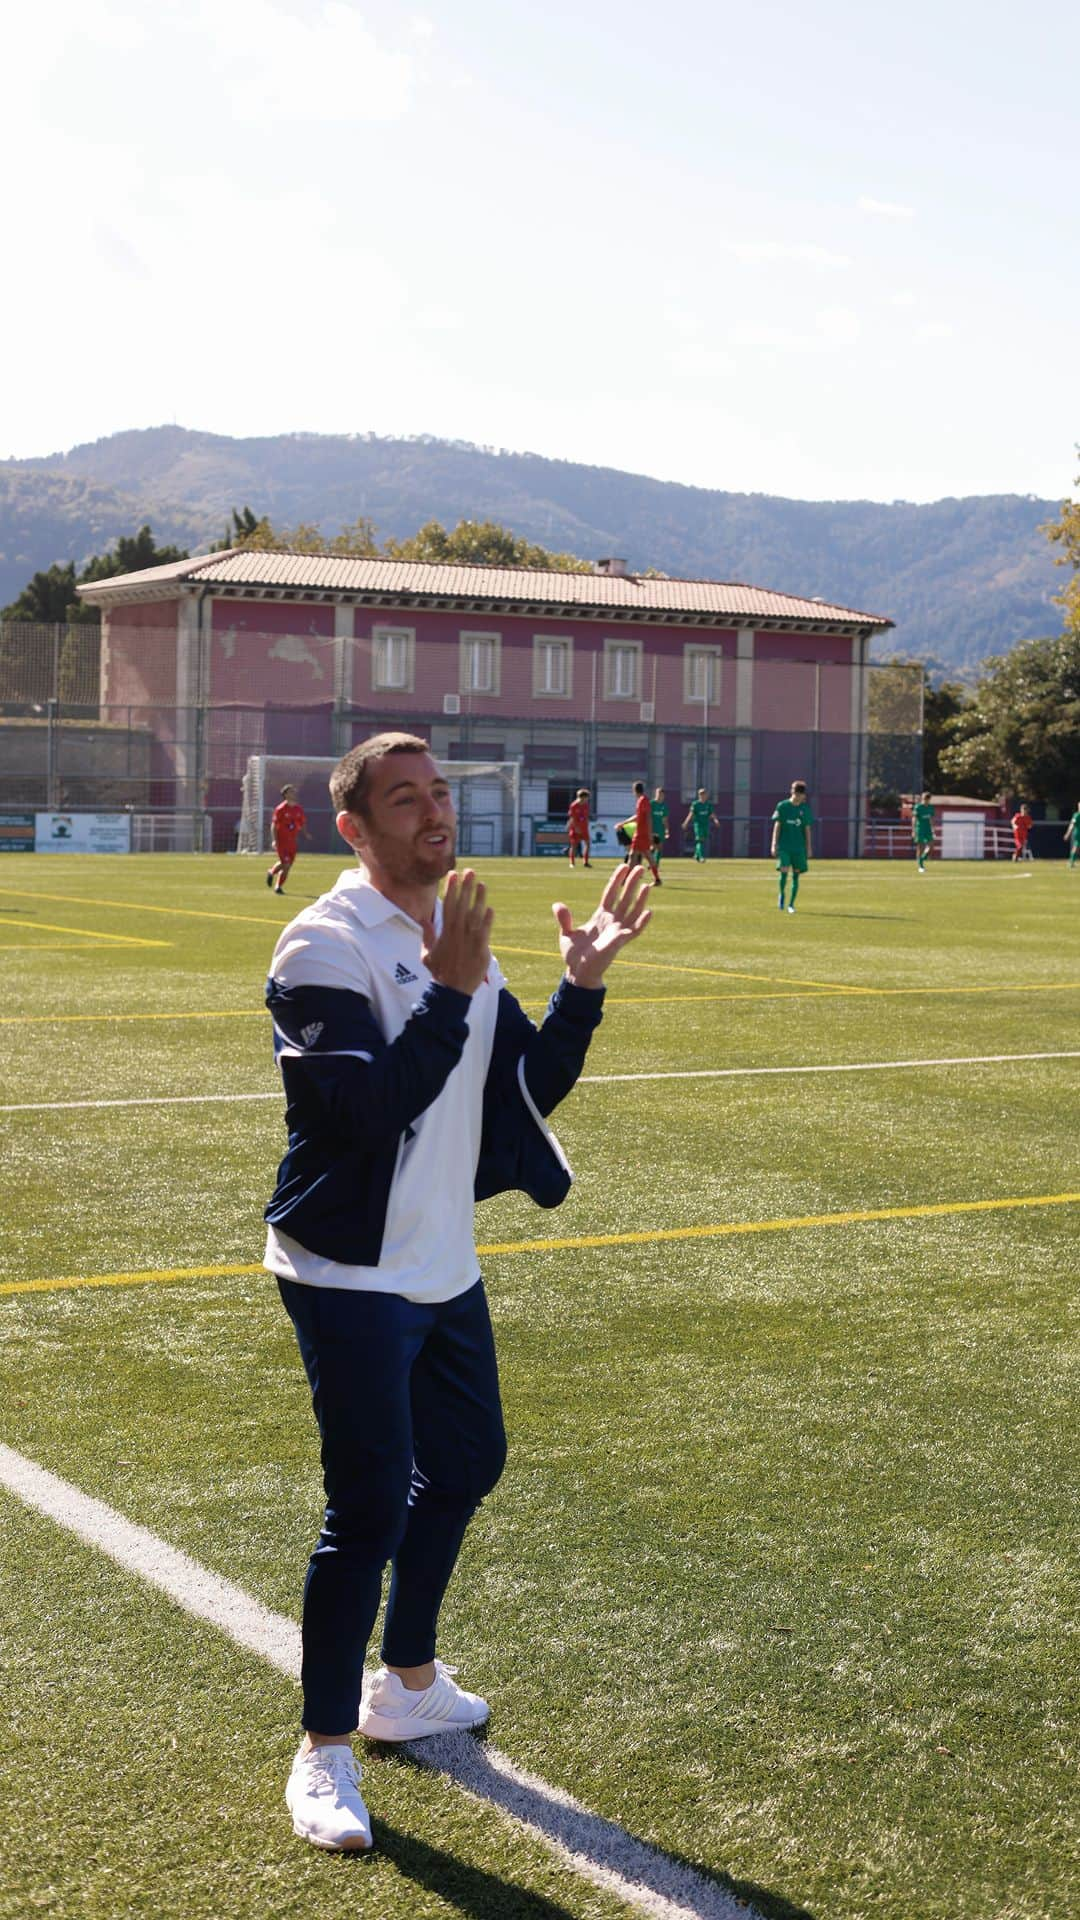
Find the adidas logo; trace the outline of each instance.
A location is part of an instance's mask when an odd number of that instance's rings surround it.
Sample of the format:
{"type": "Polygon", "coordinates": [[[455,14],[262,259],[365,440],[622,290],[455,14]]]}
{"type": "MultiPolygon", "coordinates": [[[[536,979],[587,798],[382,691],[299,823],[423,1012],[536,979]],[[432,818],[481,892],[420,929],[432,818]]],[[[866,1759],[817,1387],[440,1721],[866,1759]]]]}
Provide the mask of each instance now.
{"type": "Polygon", "coordinates": [[[300,1038],[305,1046],[313,1046],[324,1029],[324,1023],[320,1021],[311,1023],[301,1030],[300,1038]]]}
{"type": "Polygon", "coordinates": [[[394,978],[397,984],[415,984],[419,978],[399,961],[395,968],[394,978]]]}

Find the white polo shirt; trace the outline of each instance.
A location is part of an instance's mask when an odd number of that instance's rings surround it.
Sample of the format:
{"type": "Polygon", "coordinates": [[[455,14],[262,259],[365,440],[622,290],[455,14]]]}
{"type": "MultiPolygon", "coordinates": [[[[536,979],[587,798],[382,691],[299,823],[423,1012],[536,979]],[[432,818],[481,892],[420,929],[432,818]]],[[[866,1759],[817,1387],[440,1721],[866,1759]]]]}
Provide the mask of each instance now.
{"type": "MultiPolygon", "coordinates": [[[[439,1095],[412,1124],[412,1138],[402,1138],[390,1192],[379,1265],[355,1266],[320,1257],[270,1225],[264,1263],[273,1274],[308,1285],[396,1293],[416,1302],[442,1302],[464,1292],[481,1276],[474,1238],[474,1184],[480,1148],[484,1086],[490,1062],[503,975],[493,959],[487,978],[471,998],[467,1019],[469,1034],[461,1059],[451,1071],[439,1095]]],[[[308,985],[346,989],[364,995],[388,1044],[399,1035],[432,978],[421,959],[421,926],[372,886],[364,870],[346,871],[331,890],[294,919],[279,938],[271,965],[271,976],[288,989],[308,985]]],[[[435,908],[436,932],[441,928],[442,901],[435,908]]]]}

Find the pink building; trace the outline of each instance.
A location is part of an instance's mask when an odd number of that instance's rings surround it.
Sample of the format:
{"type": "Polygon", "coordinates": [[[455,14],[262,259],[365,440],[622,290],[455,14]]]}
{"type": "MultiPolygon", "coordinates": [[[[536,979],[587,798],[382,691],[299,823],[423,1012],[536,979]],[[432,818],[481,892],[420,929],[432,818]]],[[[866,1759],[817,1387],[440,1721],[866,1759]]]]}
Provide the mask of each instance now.
{"type": "Polygon", "coordinates": [[[833,856],[857,852],[867,782],[866,695],[870,641],[893,624],[884,616],[738,584],[634,576],[613,559],[584,575],[233,549],[80,588],[102,610],[102,712],[154,729],[158,804],[208,807],[215,814],[215,845],[229,845],[248,754],[336,755],[377,729],[400,725],[425,733],[440,758],[517,760],[521,765],[523,816],[563,812],[571,790],[587,785],[598,815],[626,812],[634,778],[665,786],[674,817],[700,785],[708,788],[723,824],[718,853],[764,854],[769,814],[794,777],[806,779],[821,826],[819,850],[833,856]]]}

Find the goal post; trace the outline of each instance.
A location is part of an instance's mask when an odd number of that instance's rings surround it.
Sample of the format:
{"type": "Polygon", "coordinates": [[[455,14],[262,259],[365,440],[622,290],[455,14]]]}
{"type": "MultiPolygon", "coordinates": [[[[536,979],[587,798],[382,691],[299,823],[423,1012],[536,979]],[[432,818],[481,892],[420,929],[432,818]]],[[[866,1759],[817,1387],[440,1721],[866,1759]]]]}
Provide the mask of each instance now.
{"type": "MultiPolygon", "coordinates": [[[[261,855],[271,845],[271,817],[284,785],[293,785],[307,817],[312,852],[342,852],[345,846],[337,833],[328,789],[329,777],[338,762],[338,756],[251,755],[242,780],[241,818],[238,852],[261,855]]],[[[520,763],[516,761],[446,761],[442,767],[451,788],[458,819],[458,853],[464,857],[500,856],[520,853],[520,763]]]]}

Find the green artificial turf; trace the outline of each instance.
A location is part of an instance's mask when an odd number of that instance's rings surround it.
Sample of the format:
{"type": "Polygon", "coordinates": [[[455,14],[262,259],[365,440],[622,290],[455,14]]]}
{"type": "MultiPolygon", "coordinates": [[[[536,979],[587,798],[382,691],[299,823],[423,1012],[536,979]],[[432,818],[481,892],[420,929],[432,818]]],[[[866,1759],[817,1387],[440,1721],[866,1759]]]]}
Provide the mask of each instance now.
{"type": "MultiPolygon", "coordinates": [[[[480,1243],[671,1230],[900,1207],[910,1218],[495,1255],[485,1261],[501,1356],[512,1460],[471,1530],[444,1616],[444,1650],[492,1700],[498,1747],[611,1820],[732,1884],[765,1914],[833,1920],[1050,1920],[1080,1903],[1076,1818],[1076,1205],[918,1216],[916,1208],[1080,1189],[1075,1059],[857,1073],[582,1085],[555,1119],[578,1181],[555,1216],[509,1195],[478,1210],[480,1243]]],[[[379,1857],[361,1862],[328,1859],[294,1841],[281,1799],[298,1705],[289,1682],[3,1493],[0,1655],[9,1710],[0,1788],[0,1913],[201,1920],[308,1912],[597,1920],[626,1911],[489,1809],[391,1756],[367,1765],[379,1857]]],[[[332,880],[341,862],[302,859],[285,901],[267,895],[257,861],[29,855],[0,864],[1,1105],[142,1098],[152,1105],[0,1113],[7,1176],[0,1284],[258,1263],[262,1209],[284,1139],[278,1101],[166,1106],[165,1095],[274,1091],[261,987],[277,927],[332,880]]],[[[1022,876],[1002,865],[815,864],[792,916],[780,916],[765,863],[669,864],[650,931],[616,971],[589,1075],[900,1060],[1080,1049],[1080,876],[1049,862],[1022,876]]],[[[0,1294],[5,1389],[0,1438],[293,1617],[320,1507],[314,1430],[290,1330],[268,1278],[255,1274],[0,1294]]],[[[550,900],[591,901],[604,878],[544,862],[487,863],[503,970],[537,1016],[558,975],[550,900]]]]}

